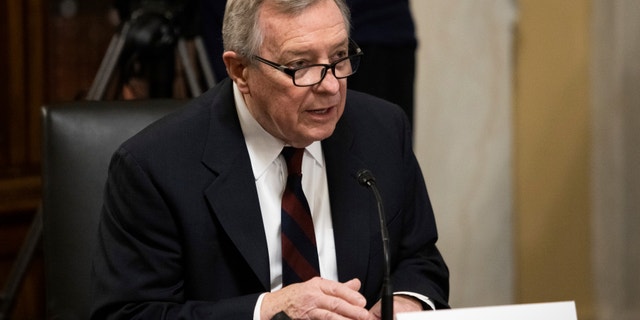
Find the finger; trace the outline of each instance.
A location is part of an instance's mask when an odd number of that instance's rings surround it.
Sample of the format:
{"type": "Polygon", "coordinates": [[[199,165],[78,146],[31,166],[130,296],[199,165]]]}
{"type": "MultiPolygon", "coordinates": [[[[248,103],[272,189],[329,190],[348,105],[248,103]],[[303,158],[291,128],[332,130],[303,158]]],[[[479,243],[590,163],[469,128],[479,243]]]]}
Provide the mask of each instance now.
{"type": "Polygon", "coordinates": [[[381,301],[380,300],[369,310],[370,316],[371,314],[374,319],[380,319],[381,317],[381,301]]]}
{"type": "Polygon", "coordinates": [[[360,287],[360,281],[357,279],[353,279],[343,283],[328,281],[324,280],[319,283],[321,290],[327,295],[335,297],[344,300],[350,304],[360,307],[364,307],[366,304],[366,300],[363,295],[358,292],[358,290],[360,287]]]}
{"type": "Polygon", "coordinates": [[[343,283],[353,290],[357,291],[360,289],[361,285],[361,283],[359,279],[357,278],[355,278],[343,283]]]}
{"type": "Polygon", "coordinates": [[[312,310],[308,313],[312,319],[342,319],[363,320],[367,320],[371,318],[369,312],[363,307],[357,306],[335,297],[327,296],[319,302],[317,308],[312,310]]]}
{"type": "Polygon", "coordinates": [[[276,312],[284,310],[288,315],[295,319],[344,319],[342,318],[364,320],[370,318],[369,313],[364,307],[366,304],[366,300],[357,290],[360,286],[360,281],[356,279],[342,283],[320,278],[314,278],[306,282],[290,285],[280,290],[269,293],[264,296],[261,311],[261,315],[268,317],[276,312]]]}

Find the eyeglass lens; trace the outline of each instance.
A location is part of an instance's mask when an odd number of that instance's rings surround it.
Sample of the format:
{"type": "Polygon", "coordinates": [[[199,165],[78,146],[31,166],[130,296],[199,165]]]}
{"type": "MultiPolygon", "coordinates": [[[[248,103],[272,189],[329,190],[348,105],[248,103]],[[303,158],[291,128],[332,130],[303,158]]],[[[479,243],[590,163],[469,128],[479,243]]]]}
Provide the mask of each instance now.
{"type": "MultiPolygon", "coordinates": [[[[311,66],[297,70],[294,75],[294,81],[296,85],[303,86],[311,85],[321,82],[326,75],[328,67],[320,65],[318,66],[311,66]]],[[[360,56],[356,55],[345,58],[333,66],[332,71],[335,77],[339,79],[347,77],[356,72],[359,62],[360,56]]]]}

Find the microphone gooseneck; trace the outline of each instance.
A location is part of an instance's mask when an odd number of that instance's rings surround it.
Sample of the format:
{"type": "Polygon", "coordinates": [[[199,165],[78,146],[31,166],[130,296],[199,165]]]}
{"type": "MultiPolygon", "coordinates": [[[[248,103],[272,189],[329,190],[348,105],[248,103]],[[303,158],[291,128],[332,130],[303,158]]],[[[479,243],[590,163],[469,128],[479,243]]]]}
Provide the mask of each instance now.
{"type": "Polygon", "coordinates": [[[375,178],[371,172],[369,170],[365,169],[361,169],[357,174],[357,179],[360,184],[366,187],[370,187],[371,185],[375,184],[375,178]]]}
{"type": "Polygon", "coordinates": [[[376,185],[375,177],[373,175],[368,169],[361,169],[357,174],[356,178],[360,184],[372,190],[377,203],[381,234],[382,238],[383,252],[384,261],[383,268],[383,279],[381,297],[381,320],[393,320],[393,292],[390,275],[389,239],[386,221],[382,199],[376,185]]]}

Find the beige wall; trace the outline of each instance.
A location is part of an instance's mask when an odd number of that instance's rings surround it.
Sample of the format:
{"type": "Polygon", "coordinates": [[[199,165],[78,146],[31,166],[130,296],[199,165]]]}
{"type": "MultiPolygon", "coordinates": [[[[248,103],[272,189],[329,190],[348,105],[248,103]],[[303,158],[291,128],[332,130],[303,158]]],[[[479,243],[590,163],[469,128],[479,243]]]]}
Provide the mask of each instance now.
{"type": "Polygon", "coordinates": [[[451,268],[451,302],[454,307],[567,300],[575,300],[580,320],[640,320],[640,276],[640,135],[640,0],[412,0],[412,4],[418,27],[419,46],[416,92],[416,153],[423,167],[441,233],[440,247],[451,268]]]}
{"type": "Polygon", "coordinates": [[[416,91],[416,152],[424,170],[441,232],[440,246],[452,272],[452,304],[457,307],[499,304],[576,300],[580,320],[594,319],[594,287],[592,274],[590,173],[592,145],[590,103],[590,33],[591,13],[590,0],[413,0],[412,5],[417,23],[420,42],[416,91]]]}
{"type": "Polygon", "coordinates": [[[575,300],[580,319],[593,319],[593,290],[590,249],[590,159],[591,145],[589,88],[590,28],[590,8],[588,0],[521,0],[520,5],[520,18],[516,37],[514,145],[515,163],[515,220],[516,274],[515,289],[517,302],[535,302],[565,300],[575,300]]]}

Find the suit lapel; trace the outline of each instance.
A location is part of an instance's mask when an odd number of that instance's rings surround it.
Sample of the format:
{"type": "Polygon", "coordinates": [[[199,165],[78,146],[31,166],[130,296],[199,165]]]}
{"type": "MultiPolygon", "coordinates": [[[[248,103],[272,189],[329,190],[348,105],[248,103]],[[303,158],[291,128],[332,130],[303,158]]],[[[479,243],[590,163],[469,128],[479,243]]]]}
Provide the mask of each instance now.
{"type": "Polygon", "coordinates": [[[251,168],[249,157],[240,127],[233,99],[231,80],[222,86],[219,94],[215,97],[211,108],[211,120],[208,139],[203,158],[203,162],[214,174],[214,179],[210,186],[204,191],[212,211],[226,233],[257,276],[267,292],[270,288],[269,260],[265,233],[253,174],[251,168]]]}
{"type": "Polygon", "coordinates": [[[333,135],[322,143],[327,167],[327,175],[331,206],[339,279],[345,281],[355,278],[364,279],[368,269],[370,248],[370,215],[375,213],[375,207],[372,203],[371,196],[366,188],[360,187],[355,177],[358,171],[366,165],[351,150],[352,135],[348,128],[339,122],[333,135]]]}

